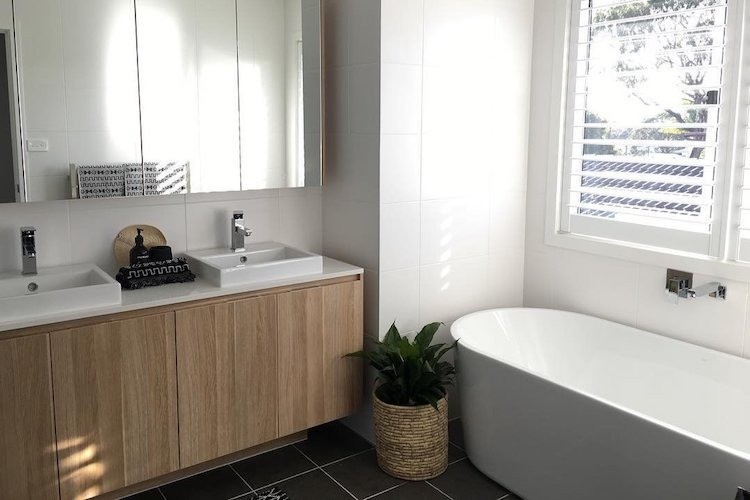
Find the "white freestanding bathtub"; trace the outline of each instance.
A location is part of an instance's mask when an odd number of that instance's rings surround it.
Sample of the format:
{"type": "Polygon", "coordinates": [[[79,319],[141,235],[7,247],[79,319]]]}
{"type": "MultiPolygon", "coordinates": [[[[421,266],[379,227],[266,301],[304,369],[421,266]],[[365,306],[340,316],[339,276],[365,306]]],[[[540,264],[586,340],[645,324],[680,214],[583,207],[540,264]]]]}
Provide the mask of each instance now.
{"type": "Polygon", "coordinates": [[[575,500],[734,500],[739,487],[750,489],[750,361],[585,315],[541,309],[496,309],[468,315],[452,324],[452,337],[460,339],[457,354],[458,383],[467,453],[474,465],[487,475],[528,500],[568,499],[575,500]]]}

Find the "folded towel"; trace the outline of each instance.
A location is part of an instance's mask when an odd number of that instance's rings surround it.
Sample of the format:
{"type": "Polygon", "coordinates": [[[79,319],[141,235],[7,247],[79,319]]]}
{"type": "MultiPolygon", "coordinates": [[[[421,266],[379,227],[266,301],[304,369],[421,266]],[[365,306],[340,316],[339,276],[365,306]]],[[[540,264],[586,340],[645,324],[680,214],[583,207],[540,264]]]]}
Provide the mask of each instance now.
{"type": "Polygon", "coordinates": [[[122,288],[131,290],[154,286],[158,286],[166,284],[190,282],[195,281],[195,276],[190,270],[187,261],[183,258],[166,261],[140,263],[121,268],[116,276],[117,281],[121,284],[122,288]]]}

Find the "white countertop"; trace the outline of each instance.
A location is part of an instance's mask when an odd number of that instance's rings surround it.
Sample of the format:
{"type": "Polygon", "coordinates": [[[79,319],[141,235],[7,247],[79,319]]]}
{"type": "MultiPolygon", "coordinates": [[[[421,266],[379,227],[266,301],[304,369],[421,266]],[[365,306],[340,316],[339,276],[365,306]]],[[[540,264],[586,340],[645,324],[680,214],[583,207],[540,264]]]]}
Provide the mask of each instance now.
{"type": "Polygon", "coordinates": [[[58,323],[68,321],[178,304],[286,286],[357,275],[365,272],[362,268],[324,257],[322,273],[313,274],[278,280],[232,287],[219,288],[198,277],[194,282],[151,287],[138,290],[122,290],[122,304],[100,308],[77,310],[64,313],[47,315],[41,314],[35,317],[5,322],[0,318],[0,332],[58,323]]]}

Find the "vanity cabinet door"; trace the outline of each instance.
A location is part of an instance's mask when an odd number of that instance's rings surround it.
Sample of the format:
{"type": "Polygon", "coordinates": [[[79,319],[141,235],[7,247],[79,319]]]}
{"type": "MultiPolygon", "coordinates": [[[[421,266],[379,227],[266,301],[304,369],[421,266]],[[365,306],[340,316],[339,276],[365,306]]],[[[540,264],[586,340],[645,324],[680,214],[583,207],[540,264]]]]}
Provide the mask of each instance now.
{"type": "Polygon", "coordinates": [[[0,341],[0,498],[24,500],[58,499],[57,470],[50,370],[50,361],[47,335],[39,335],[0,341]]]}
{"type": "Polygon", "coordinates": [[[277,304],[275,296],[271,295],[177,311],[177,362],[179,397],[180,441],[180,463],[183,468],[272,440],[278,437],[278,397],[276,381],[277,372],[277,304]]]}
{"type": "Polygon", "coordinates": [[[63,499],[86,498],[159,476],[178,469],[178,460],[174,314],[168,313],[83,327],[55,333],[51,337],[52,360],[61,493],[63,499]]]}
{"type": "Polygon", "coordinates": [[[285,293],[279,295],[279,409],[279,434],[283,436],[352,414],[361,404],[363,375],[361,361],[353,358],[342,358],[345,354],[363,349],[363,321],[362,317],[363,299],[361,281],[350,282],[285,293]]]}

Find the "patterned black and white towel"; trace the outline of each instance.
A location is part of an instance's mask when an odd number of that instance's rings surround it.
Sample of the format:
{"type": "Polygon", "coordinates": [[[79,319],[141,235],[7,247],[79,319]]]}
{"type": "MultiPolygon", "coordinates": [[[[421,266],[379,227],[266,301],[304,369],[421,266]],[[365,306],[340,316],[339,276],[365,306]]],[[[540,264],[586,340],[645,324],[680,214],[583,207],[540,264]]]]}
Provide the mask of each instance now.
{"type": "Polygon", "coordinates": [[[134,290],[152,286],[158,286],[167,284],[191,282],[195,280],[195,276],[190,270],[187,261],[183,258],[179,258],[175,260],[139,263],[133,265],[121,268],[117,274],[116,279],[124,289],[134,290]]]}
{"type": "Polygon", "coordinates": [[[281,490],[277,488],[272,488],[264,492],[258,493],[251,497],[251,500],[290,500],[287,494],[281,490]]]}

